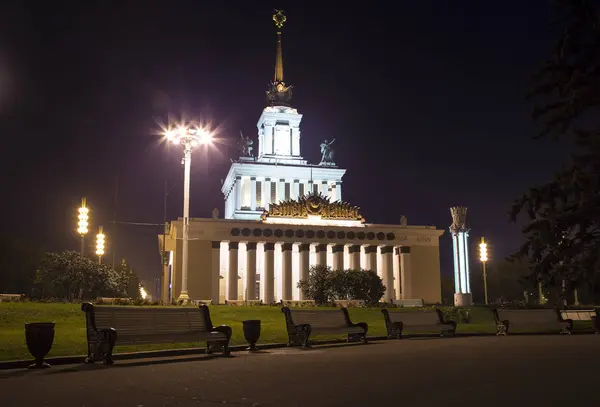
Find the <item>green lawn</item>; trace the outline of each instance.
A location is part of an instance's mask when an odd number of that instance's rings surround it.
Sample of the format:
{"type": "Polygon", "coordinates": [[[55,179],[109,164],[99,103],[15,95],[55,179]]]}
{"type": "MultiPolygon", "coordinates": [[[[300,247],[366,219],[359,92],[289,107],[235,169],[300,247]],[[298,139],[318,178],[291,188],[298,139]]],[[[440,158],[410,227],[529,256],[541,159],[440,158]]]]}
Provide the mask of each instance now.
{"type": "MultiPolygon", "coordinates": [[[[24,335],[24,324],[30,322],[40,322],[51,321],[56,323],[54,345],[48,356],[81,355],[86,354],[85,319],[79,304],[20,302],[0,302],[0,360],[30,359],[31,357],[26,347],[24,335]]],[[[262,329],[259,343],[283,343],[287,341],[284,318],[280,308],[267,306],[256,307],[210,306],[212,323],[216,325],[226,324],[231,326],[233,330],[232,345],[245,344],[242,328],[242,321],[249,319],[261,319],[262,329]]],[[[352,322],[367,322],[369,326],[369,336],[385,336],[386,332],[382,313],[379,308],[349,308],[352,322]]],[[[492,312],[484,308],[471,307],[472,320],[470,324],[459,324],[456,332],[473,332],[494,333],[495,329],[492,312]]],[[[130,346],[116,346],[115,353],[150,350],[204,346],[204,343],[174,343],[170,344],[130,346]]],[[[414,308],[399,309],[403,312],[417,312],[414,308]]],[[[408,331],[405,333],[425,333],[408,331]]]]}

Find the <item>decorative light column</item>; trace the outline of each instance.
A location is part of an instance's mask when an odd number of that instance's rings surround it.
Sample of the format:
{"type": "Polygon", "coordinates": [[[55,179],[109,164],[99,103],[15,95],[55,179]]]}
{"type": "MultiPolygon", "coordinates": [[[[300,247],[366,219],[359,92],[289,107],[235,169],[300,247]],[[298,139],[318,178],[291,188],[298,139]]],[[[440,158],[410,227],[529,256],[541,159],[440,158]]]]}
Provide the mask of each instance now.
{"type": "Polygon", "coordinates": [[[472,305],[472,296],[470,286],[469,259],[468,254],[468,238],[469,230],[466,226],[467,207],[451,207],[450,210],[453,222],[449,229],[452,235],[453,245],[453,250],[455,277],[455,287],[454,302],[455,306],[468,306],[472,305]]]}
{"type": "Polygon", "coordinates": [[[88,217],[89,210],[86,204],[86,198],[83,196],[81,206],[78,210],[79,215],[78,216],[78,227],[77,231],[81,237],[81,255],[84,256],[84,244],[85,236],[88,232],[88,223],[89,215],[88,217]]]}
{"type": "Polygon", "coordinates": [[[98,260],[99,264],[103,264],[101,262],[102,257],[105,253],[105,236],[103,233],[103,229],[100,225],[99,230],[99,231],[96,237],[96,255],[98,256],[98,260]]]}
{"type": "Polygon", "coordinates": [[[481,238],[481,242],[479,245],[480,256],[480,260],[482,263],[483,274],[484,288],[484,293],[485,305],[488,305],[488,299],[487,280],[486,267],[486,263],[488,260],[487,245],[483,237],[481,238]]]}
{"type": "Polygon", "coordinates": [[[189,227],[189,197],[190,181],[191,159],[192,149],[200,144],[210,144],[212,140],[212,135],[206,130],[196,126],[192,128],[181,126],[174,130],[166,130],[164,134],[165,138],[173,143],[182,145],[184,149],[184,194],[183,217],[183,234],[182,257],[182,275],[181,290],[178,299],[186,303],[189,299],[187,284],[188,282],[188,259],[189,227]]]}

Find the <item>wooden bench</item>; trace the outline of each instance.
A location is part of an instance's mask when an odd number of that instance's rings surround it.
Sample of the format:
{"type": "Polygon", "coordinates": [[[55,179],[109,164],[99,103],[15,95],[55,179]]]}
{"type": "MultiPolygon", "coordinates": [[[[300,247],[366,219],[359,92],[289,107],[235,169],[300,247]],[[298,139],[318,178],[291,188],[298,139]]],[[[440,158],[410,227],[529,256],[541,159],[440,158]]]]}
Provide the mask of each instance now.
{"type": "Polygon", "coordinates": [[[584,310],[561,310],[560,312],[562,320],[583,321],[591,321],[594,329],[596,334],[600,334],[600,321],[596,309],[586,309],[584,310]]]}
{"type": "Polygon", "coordinates": [[[231,328],[225,325],[214,327],[211,321],[208,307],[203,305],[198,308],[175,307],[171,308],[161,307],[152,308],[144,307],[94,306],[90,303],[83,303],[82,309],[86,314],[86,327],[88,350],[87,363],[92,363],[100,359],[106,364],[113,364],[112,354],[113,348],[116,344],[146,344],[207,341],[207,355],[217,348],[225,355],[229,355],[229,343],[232,332],[231,328]]]}
{"type": "Polygon", "coordinates": [[[300,345],[304,348],[309,347],[309,336],[312,334],[348,334],[348,341],[361,341],[363,344],[367,342],[366,336],[368,329],[368,324],[364,322],[356,323],[351,322],[347,308],[341,308],[333,310],[324,310],[296,309],[283,307],[282,311],[285,315],[286,324],[289,341],[288,346],[300,345]]]}
{"type": "Polygon", "coordinates": [[[414,329],[430,329],[434,328],[440,330],[440,336],[444,336],[447,334],[454,336],[456,331],[456,321],[445,320],[443,312],[439,309],[420,311],[396,312],[383,308],[382,312],[384,316],[388,338],[392,338],[401,339],[403,331],[407,328],[414,329]]]}
{"type": "Polygon", "coordinates": [[[19,301],[26,296],[23,294],[15,294],[3,293],[1,294],[0,295],[0,302],[5,301],[19,301]]]}
{"type": "Polygon", "coordinates": [[[289,307],[314,307],[316,304],[315,300],[281,300],[281,305],[289,307]]]}
{"type": "Polygon", "coordinates": [[[573,321],[569,319],[562,319],[559,309],[513,309],[493,308],[497,329],[497,335],[507,335],[510,328],[539,328],[555,329],[562,334],[570,334],[573,328],[573,321]]]}
{"type": "Polygon", "coordinates": [[[392,300],[392,304],[393,304],[399,307],[420,307],[424,306],[424,302],[423,299],[402,299],[400,300],[392,300]]]}

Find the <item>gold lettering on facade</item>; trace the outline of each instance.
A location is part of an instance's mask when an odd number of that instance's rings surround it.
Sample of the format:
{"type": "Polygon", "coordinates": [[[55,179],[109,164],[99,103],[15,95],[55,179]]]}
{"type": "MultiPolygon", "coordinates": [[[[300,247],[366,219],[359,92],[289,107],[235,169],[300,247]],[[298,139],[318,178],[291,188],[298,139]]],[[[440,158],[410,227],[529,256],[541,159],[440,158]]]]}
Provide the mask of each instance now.
{"type": "Polygon", "coordinates": [[[330,202],[328,197],[324,197],[315,193],[300,197],[297,201],[291,200],[282,201],[277,204],[269,204],[269,211],[265,210],[261,216],[262,221],[269,217],[277,217],[306,219],[310,216],[319,216],[323,219],[338,220],[357,220],[364,224],[365,220],[359,213],[359,207],[353,206],[346,202],[334,201],[336,202],[330,202]]]}

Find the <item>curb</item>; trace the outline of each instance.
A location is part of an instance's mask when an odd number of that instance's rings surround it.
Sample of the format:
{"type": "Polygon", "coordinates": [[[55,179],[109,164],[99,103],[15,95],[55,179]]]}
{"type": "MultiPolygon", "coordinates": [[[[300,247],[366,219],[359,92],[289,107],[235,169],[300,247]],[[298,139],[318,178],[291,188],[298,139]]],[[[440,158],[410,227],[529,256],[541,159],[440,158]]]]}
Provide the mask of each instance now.
{"type": "MultiPolygon", "coordinates": [[[[197,347],[193,348],[171,349],[113,354],[114,361],[123,360],[131,360],[149,358],[172,357],[204,354],[206,347],[197,347]]],[[[78,355],[74,356],[61,356],[49,358],[43,360],[53,366],[84,363],[86,355],[78,355]]],[[[28,360],[24,360],[4,361],[0,362],[0,370],[21,369],[26,368],[33,362],[33,358],[28,360]]],[[[261,350],[284,348],[288,347],[286,343],[271,343],[269,344],[258,344],[256,349],[261,350]]],[[[456,333],[455,337],[469,337],[496,336],[496,333],[468,332],[463,333],[456,333]]],[[[332,340],[323,340],[311,341],[316,345],[329,345],[346,343],[345,339],[334,339],[332,340]]],[[[423,338],[439,338],[440,334],[416,334],[412,335],[403,335],[402,339],[423,338]]],[[[533,332],[531,333],[514,333],[508,336],[551,335],[555,334],[540,332],[533,332]]],[[[247,345],[235,345],[230,347],[230,352],[240,352],[246,350],[247,345]]],[[[389,339],[385,336],[375,336],[371,337],[367,337],[367,341],[383,341],[389,339]]],[[[583,332],[574,332],[573,335],[589,334],[590,332],[581,331],[583,332]]]]}
{"type": "MultiPolygon", "coordinates": [[[[206,347],[195,347],[193,348],[172,349],[149,351],[122,353],[114,354],[112,358],[116,361],[121,360],[129,360],[149,358],[172,357],[205,354],[206,347]]],[[[77,355],[75,356],[60,356],[43,359],[52,366],[83,363],[87,355],[77,355]]],[[[26,368],[33,363],[33,359],[27,360],[17,360],[0,362],[0,370],[19,369],[26,368]]],[[[288,347],[286,343],[271,343],[269,344],[257,344],[257,349],[262,350],[282,348],[288,347]]],[[[337,339],[333,340],[323,340],[311,342],[317,345],[326,345],[342,343],[347,343],[342,339],[337,339]]],[[[234,345],[229,348],[231,352],[236,352],[245,351],[248,345],[234,345]]],[[[388,338],[381,336],[376,337],[368,337],[368,341],[384,340],[388,338]]]]}

